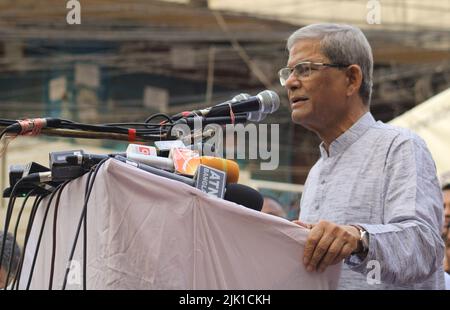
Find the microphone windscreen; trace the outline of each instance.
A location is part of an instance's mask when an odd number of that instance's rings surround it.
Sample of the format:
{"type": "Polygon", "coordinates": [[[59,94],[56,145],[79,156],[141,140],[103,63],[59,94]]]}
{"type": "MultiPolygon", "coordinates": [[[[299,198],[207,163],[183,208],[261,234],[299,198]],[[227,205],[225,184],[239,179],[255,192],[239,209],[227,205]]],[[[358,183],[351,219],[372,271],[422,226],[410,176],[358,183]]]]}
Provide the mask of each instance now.
{"type": "Polygon", "coordinates": [[[278,109],[280,105],[280,99],[278,95],[278,94],[273,91],[269,90],[266,90],[261,92],[256,96],[259,98],[261,104],[261,108],[263,108],[259,111],[266,114],[270,114],[278,110],[278,109]]]}
{"type": "Polygon", "coordinates": [[[201,156],[200,159],[200,164],[226,172],[227,178],[227,184],[230,183],[236,183],[239,179],[239,168],[238,164],[234,161],[225,159],[224,158],[208,156],[201,156]]]}
{"type": "Polygon", "coordinates": [[[226,188],[224,199],[244,206],[257,211],[261,211],[263,204],[264,200],[262,196],[259,192],[252,188],[248,186],[240,184],[228,184],[226,188]]]}

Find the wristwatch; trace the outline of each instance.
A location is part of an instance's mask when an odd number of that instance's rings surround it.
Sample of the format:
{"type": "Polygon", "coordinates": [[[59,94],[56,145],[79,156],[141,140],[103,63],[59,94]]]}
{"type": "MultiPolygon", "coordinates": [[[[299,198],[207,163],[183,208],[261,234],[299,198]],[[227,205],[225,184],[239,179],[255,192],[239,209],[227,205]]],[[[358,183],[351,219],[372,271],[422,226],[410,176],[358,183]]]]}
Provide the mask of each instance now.
{"type": "Polygon", "coordinates": [[[360,233],[360,237],[358,243],[358,249],[353,253],[351,254],[365,254],[368,252],[369,248],[369,235],[367,231],[363,228],[359,226],[355,225],[351,225],[358,229],[360,233]]]}

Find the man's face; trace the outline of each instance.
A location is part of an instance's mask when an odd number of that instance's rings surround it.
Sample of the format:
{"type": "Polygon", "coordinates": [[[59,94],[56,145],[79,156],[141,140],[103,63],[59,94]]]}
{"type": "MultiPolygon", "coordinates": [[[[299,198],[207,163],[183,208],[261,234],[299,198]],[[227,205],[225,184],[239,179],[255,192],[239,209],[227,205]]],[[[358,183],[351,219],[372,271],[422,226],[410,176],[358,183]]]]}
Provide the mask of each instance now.
{"type": "MultiPolygon", "coordinates": [[[[320,131],[325,129],[334,124],[346,114],[348,110],[346,91],[346,78],[345,71],[334,68],[326,67],[319,67],[318,70],[312,70],[310,76],[307,78],[298,79],[293,73],[286,82],[286,87],[292,111],[291,115],[293,122],[301,125],[313,131],[320,131]]],[[[324,63],[330,63],[330,60],[321,53],[318,40],[300,40],[290,50],[287,66],[292,68],[300,62],[305,61],[324,63]]]]}

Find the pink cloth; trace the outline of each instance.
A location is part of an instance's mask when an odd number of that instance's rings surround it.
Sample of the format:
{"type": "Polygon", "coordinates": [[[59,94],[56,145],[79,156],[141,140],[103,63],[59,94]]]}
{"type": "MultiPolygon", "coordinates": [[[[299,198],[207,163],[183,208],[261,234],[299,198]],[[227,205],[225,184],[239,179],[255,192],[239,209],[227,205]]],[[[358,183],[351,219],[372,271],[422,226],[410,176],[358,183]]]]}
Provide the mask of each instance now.
{"type": "MultiPolygon", "coordinates": [[[[304,246],[308,231],[286,220],[246,208],[242,206],[207,195],[190,186],[154,175],[111,159],[99,170],[88,206],[88,244],[87,289],[332,289],[336,288],[341,265],[331,266],[323,273],[308,273],[301,262],[304,246]]],[[[53,289],[61,289],[65,269],[83,204],[86,175],[69,184],[63,191],[58,211],[56,264],[53,289]]],[[[50,271],[54,201],[47,220],[31,287],[35,289],[47,289],[50,271]]],[[[83,236],[81,232],[68,281],[67,289],[81,289],[83,236]]],[[[37,213],[22,274],[21,287],[25,284],[46,204],[44,202],[37,213]]]]}

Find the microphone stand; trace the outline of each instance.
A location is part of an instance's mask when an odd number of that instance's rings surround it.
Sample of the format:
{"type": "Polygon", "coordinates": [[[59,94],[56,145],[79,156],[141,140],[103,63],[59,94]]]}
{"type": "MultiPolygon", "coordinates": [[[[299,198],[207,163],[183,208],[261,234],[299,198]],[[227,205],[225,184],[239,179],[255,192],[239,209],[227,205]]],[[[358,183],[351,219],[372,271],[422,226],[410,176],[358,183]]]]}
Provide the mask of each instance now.
{"type": "MultiPolygon", "coordinates": [[[[129,135],[116,133],[98,132],[80,130],[66,129],[46,128],[41,129],[41,134],[49,136],[54,136],[75,138],[98,139],[104,139],[126,141],[130,141],[129,135]]],[[[160,135],[156,135],[136,136],[132,141],[143,142],[150,142],[167,139],[169,137],[165,132],[160,135]]],[[[4,127],[5,126],[0,126],[0,132],[4,127]]]]}

